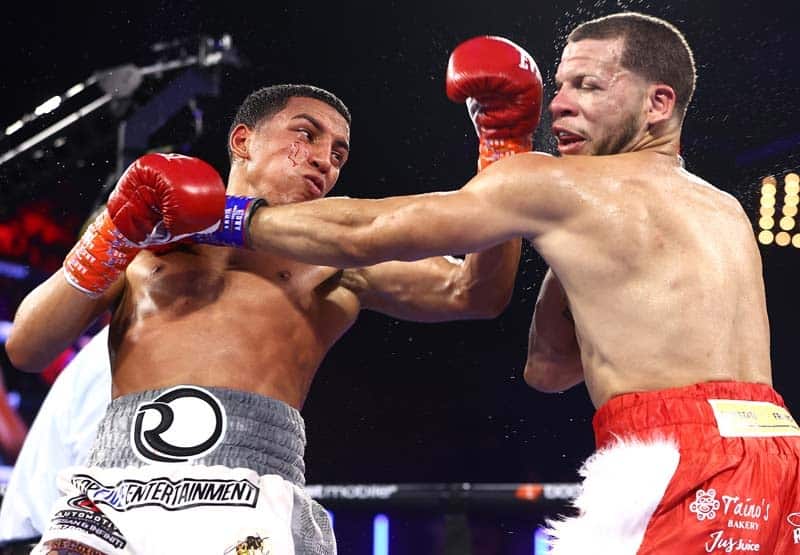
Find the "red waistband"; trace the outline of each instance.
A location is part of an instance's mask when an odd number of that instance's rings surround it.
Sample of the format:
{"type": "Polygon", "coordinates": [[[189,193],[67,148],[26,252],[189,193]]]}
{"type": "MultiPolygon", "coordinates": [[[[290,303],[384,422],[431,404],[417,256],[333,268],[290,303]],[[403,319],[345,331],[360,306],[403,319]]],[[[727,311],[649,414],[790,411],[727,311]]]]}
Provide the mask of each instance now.
{"type": "Polygon", "coordinates": [[[658,434],[666,429],[674,429],[681,425],[713,429],[715,433],[717,428],[716,419],[708,399],[728,399],[769,402],[785,408],[784,400],[770,385],[757,383],[731,382],[705,382],[682,387],[643,392],[627,393],[612,398],[599,408],[593,417],[593,426],[598,449],[618,436],[633,435],[640,436],[644,433],[658,434]]]}

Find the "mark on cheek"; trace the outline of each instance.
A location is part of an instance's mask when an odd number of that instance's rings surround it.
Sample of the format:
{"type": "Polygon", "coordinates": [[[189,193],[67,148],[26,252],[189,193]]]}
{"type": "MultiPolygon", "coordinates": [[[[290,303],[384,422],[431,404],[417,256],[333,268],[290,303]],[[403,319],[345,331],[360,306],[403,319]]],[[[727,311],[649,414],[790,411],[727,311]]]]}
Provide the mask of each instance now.
{"type": "Polygon", "coordinates": [[[288,158],[292,164],[295,167],[307,160],[309,156],[309,152],[307,148],[302,144],[297,142],[293,142],[290,146],[288,158]]]}

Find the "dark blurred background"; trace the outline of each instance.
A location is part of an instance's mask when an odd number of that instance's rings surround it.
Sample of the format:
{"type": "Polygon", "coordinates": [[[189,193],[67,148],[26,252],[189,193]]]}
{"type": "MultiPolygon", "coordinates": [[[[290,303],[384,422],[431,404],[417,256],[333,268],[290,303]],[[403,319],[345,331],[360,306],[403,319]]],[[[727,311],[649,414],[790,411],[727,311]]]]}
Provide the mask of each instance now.
{"type": "MultiPolygon", "coordinates": [[[[530,51],[544,76],[547,100],[552,96],[554,71],[566,33],[581,20],[628,9],[663,17],[681,28],[695,52],[699,84],[685,126],[682,151],[687,168],[739,198],[758,232],[760,181],[770,174],[777,179],[779,208],[785,175],[800,169],[800,73],[797,58],[797,24],[789,1],[669,2],[560,0],[555,2],[374,2],[358,7],[314,0],[291,3],[136,2],[126,5],[66,3],[6,5],[0,25],[0,156],[20,146],[21,138],[42,131],[99,96],[97,83],[4,138],[2,131],[48,100],[102,70],[128,64],[151,69],[137,86],[119,69],[110,88],[134,87],[130,95],[116,98],[0,165],[0,321],[11,321],[19,299],[59,265],[93,206],[104,199],[121,163],[151,149],[202,156],[227,175],[226,134],[231,116],[248,91],[279,82],[310,82],[336,92],[353,111],[352,156],[333,194],[375,197],[457,188],[475,172],[477,142],[464,107],[450,102],[443,91],[448,54],[458,43],[478,34],[500,34],[530,51]],[[221,62],[170,69],[169,62],[197,56],[199,52],[223,55],[221,62]],[[176,108],[171,116],[147,120],[148,104],[158,99],[176,108]],[[153,132],[119,127],[138,118],[153,132]]],[[[558,395],[539,394],[526,386],[522,379],[530,317],[545,267],[539,256],[526,245],[511,306],[496,320],[420,325],[367,312],[330,353],[320,370],[303,411],[308,431],[307,476],[310,483],[399,482],[575,482],[579,463],[592,451],[591,405],[583,385],[558,395]]],[[[761,246],[771,322],[775,385],[796,415],[800,409],[794,358],[800,249],[771,243],[761,246]]],[[[21,374],[4,363],[3,378],[23,417],[30,420],[47,389],[48,379],[21,374]]],[[[538,150],[554,152],[546,110],[535,141],[538,150]]],[[[343,553],[361,553],[357,548],[343,546],[343,553]]]]}

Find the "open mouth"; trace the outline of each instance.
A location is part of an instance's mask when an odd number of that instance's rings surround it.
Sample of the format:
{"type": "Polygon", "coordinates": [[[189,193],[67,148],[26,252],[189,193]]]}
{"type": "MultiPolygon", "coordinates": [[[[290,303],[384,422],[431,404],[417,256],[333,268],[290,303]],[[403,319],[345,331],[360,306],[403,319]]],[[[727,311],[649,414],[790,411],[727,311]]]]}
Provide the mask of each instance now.
{"type": "Polygon", "coordinates": [[[586,138],[561,128],[553,128],[553,135],[557,138],[558,148],[561,153],[572,153],[580,150],[586,142],[586,138]]]}

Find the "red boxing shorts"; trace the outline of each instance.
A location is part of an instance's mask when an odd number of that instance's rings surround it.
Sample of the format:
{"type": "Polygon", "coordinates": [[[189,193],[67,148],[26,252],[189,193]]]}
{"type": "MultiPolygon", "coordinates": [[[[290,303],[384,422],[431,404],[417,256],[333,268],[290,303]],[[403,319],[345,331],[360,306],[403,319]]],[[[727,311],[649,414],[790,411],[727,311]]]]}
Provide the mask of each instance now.
{"type": "Polygon", "coordinates": [[[765,383],[711,382],[658,391],[626,394],[612,398],[596,412],[593,422],[598,451],[585,462],[580,472],[584,478],[580,495],[574,501],[578,516],[548,521],[552,538],[550,555],[573,555],[589,553],[617,555],[680,553],[759,553],[787,555],[800,552],[800,429],[785,407],[781,396],[765,383]]]}

